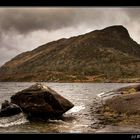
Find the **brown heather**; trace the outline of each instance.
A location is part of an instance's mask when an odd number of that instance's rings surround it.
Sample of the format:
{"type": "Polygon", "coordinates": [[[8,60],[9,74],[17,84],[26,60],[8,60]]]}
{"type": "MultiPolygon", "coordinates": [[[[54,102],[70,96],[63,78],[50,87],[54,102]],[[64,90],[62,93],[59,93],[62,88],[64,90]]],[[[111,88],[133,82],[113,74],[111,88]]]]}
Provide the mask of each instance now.
{"type": "Polygon", "coordinates": [[[66,39],[65,38],[45,44],[31,51],[25,52],[17,56],[3,65],[0,69],[0,81],[41,81],[64,82],[136,82],[140,80],[140,45],[135,42],[130,36],[126,28],[120,25],[115,26],[111,26],[100,30],[96,30],[86,34],[66,39]]]}

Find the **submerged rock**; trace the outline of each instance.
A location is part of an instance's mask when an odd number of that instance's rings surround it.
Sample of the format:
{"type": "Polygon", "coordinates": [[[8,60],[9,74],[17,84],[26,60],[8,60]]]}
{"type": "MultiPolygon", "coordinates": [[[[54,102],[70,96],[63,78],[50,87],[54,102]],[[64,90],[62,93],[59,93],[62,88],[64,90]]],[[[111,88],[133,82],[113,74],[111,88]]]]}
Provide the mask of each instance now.
{"type": "Polygon", "coordinates": [[[0,112],[0,117],[7,117],[12,116],[18,114],[22,112],[21,108],[17,105],[9,102],[10,101],[5,100],[4,104],[3,102],[2,105],[0,112]]]}
{"type": "Polygon", "coordinates": [[[15,104],[16,104],[21,107],[22,111],[27,114],[28,118],[28,119],[37,118],[45,118],[45,119],[58,117],[62,115],[64,113],[70,109],[74,106],[71,102],[66,99],[53,90],[47,86],[45,86],[41,84],[35,84],[28,88],[17,93],[11,97],[11,102],[15,104]]]}
{"type": "Polygon", "coordinates": [[[136,93],[140,91],[140,85],[139,84],[137,85],[132,85],[120,88],[120,89],[113,91],[116,92],[123,94],[132,94],[136,93]]]}
{"type": "Polygon", "coordinates": [[[124,95],[134,94],[140,92],[140,84],[136,84],[138,85],[132,85],[124,87],[114,90],[106,92],[103,92],[97,95],[97,96],[103,100],[105,99],[105,100],[109,98],[111,98],[115,96],[124,95]]]}
{"type": "Polygon", "coordinates": [[[2,104],[1,109],[3,109],[9,106],[10,106],[10,102],[7,100],[5,100],[2,104]]]}

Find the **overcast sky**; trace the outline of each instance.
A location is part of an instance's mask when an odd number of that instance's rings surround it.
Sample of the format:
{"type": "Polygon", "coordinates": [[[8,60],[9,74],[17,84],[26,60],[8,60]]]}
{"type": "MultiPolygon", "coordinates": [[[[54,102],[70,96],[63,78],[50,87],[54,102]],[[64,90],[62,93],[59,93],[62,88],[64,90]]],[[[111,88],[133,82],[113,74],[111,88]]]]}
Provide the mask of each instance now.
{"type": "Polygon", "coordinates": [[[98,29],[104,28],[108,26],[117,25],[122,25],[127,28],[132,38],[140,44],[140,7],[135,8],[122,7],[124,8],[114,7],[111,8],[107,7],[79,7],[64,7],[49,7],[40,8],[34,7],[22,7],[11,8],[5,7],[1,7],[0,10],[0,65],[4,64],[4,63],[22,52],[29,51],[35,48],[48,42],[62,38],[66,38],[77,35],[82,34],[98,29]]]}

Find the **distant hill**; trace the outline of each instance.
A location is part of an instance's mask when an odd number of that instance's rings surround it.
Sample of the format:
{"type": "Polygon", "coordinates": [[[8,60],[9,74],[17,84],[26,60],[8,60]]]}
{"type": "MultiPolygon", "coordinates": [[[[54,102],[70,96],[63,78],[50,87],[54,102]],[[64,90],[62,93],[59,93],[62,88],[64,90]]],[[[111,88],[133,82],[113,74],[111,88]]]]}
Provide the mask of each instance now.
{"type": "Polygon", "coordinates": [[[63,38],[62,39],[45,44],[31,51],[26,52],[22,53],[6,63],[0,68],[0,81],[44,81],[75,82],[122,82],[126,80],[126,82],[131,82],[130,79],[136,81],[140,80],[140,45],[133,40],[130,36],[127,29],[120,25],[115,25],[117,26],[112,26],[105,28],[101,30],[96,30],[79,36],[73,37],[67,39],[63,38]]]}

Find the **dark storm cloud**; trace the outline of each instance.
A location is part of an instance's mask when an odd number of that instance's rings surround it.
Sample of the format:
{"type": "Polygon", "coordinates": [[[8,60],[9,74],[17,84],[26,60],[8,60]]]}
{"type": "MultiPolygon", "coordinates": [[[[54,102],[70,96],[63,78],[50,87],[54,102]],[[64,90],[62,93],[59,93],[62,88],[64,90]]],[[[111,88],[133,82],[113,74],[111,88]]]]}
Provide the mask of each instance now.
{"type": "Polygon", "coordinates": [[[50,31],[68,27],[76,27],[80,25],[78,24],[86,24],[90,26],[90,25],[103,24],[110,23],[111,20],[114,25],[116,21],[122,21],[125,19],[119,19],[119,15],[120,17],[122,15],[118,13],[122,12],[122,14],[126,14],[128,16],[129,20],[134,21],[140,19],[139,14],[140,16],[140,8],[122,8],[124,9],[118,8],[68,8],[0,8],[0,29],[6,32],[13,31],[13,30],[23,34],[37,30],[45,30],[50,31]]]}
{"type": "Polygon", "coordinates": [[[37,8],[20,8],[8,9],[4,8],[6,9],[0,9],[0,26],[1,30],[7,31],[14,30],[21,33],[27,33],[31,31],[38,30],[48,30],[48,31],[70,26],[74,24],[76,24],[74,16],[75,17],[77,13],[76,10],[70,9],[63,9],[65,8],[60,9],[50,8],[51,9],[37,8]]]}
{"type": "Polygon", "coordinates": [[[80,25],[78,24],[99,24],[103,19],[104,15],[106,15],[110,16],[112,10],[110,9],[104,11],[102,8],[9,8],[1,8],[0,11],[0,26],[1,30],[8,31],[8,32],[13,30],[23,34],[36,30],[46,30],[50,31],[68,27],[76,27],[80,25]]]}

